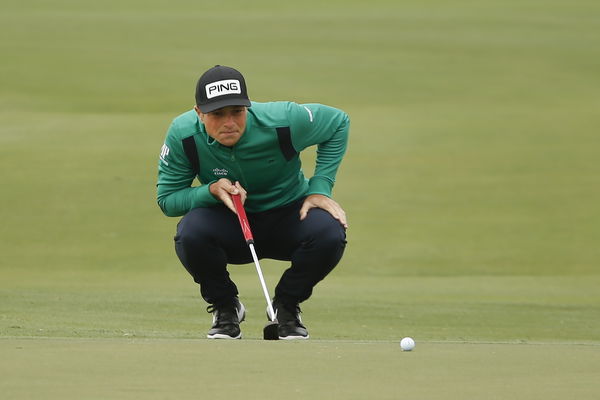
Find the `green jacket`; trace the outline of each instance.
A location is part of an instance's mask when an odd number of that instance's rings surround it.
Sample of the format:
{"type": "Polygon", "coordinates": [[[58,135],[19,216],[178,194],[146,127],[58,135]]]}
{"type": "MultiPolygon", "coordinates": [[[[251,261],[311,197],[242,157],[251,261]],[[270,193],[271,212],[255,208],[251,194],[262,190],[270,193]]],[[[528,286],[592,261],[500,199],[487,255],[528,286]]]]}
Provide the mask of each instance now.
{"type": "Polygon", "coordinates": [[[246,130],[234,147],[223,146],[208,135],[203,124],[194,110],[183,113],[174,119],[167,133],[165,142],[161,150],[158,169],[157,198],[159,206],[166,216],[182,216],[193,208],[214,206],[221,202],[209,193],[209,184],[226,177],[233,182],[239,181],[248,193],[245,206],[248,212],[259,212],[285,205],[309,194],[320,194],[330,197],[337,172],[347,146],[349,127],[349,116],[342,111],[322,104],[299,104],[291,102],[274,102],[264,103],[252,102],[252,106],[248,108],[246,130]],[[318,145],[315,171],[311,179],[306,179],[302,171],[299,152],[312,145],[318,145]],[[185,151],[183,141],[191,136],[198,155],[199,171],[197,175],[185,151]],[[196,175],[201,186],[191,186],[196,175]]]}

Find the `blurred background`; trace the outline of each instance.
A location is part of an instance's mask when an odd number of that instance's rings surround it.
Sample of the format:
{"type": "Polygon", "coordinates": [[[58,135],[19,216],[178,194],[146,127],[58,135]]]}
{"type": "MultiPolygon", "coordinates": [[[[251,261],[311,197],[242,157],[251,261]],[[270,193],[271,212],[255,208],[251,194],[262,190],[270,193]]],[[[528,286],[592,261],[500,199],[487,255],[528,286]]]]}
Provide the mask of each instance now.
{"type": "MultiPolygon", "coordinates": [[[[164,217],[154,201],[158,154],[171,119],[194,106],[194,86],[201,72],[217,64],[233,66],[244,73],[253,101],[287,100],[324,103],[347,111],[352,120],[350,145],[333,194],[349,215],[348,248],[341,265],[319,286],[305,307],[306,319],[320,327],[315,336],[330,338],[364,338],[367,329],[387,320],[380,337],[396,338],[401,327],[431,340],[556,340],[597,341],[600,336],[599,278],[600,252],[600,166],[598,162],[600,6],[593,1],[391,1],[215,2],[196,1],[4,1],[0,15],[0,168],[2,176],[0,222],[0,336],[117,336],[202,337],[210,319],[194,285],[174,254],[172,239],[177,219],[164,217]]],[[[231,272],[254,315],[262,318],[264,304],[254,269],[235,266],[231,272]]],[[[274,285],[286,264],[265,261],[267,283],[274,285]]],[[[314,151],[303,154],[306,174],[311,176],[314,151]]],[[[258,337],[262,319],[247,322],[258,337]]]]}

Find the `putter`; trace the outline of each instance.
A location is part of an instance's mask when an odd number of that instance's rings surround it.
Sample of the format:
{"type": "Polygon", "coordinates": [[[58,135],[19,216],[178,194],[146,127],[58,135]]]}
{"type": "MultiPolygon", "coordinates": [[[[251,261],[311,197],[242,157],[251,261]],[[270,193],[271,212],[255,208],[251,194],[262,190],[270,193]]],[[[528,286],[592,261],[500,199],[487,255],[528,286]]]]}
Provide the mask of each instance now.
{"type": "Polygon", "coordinates": [[[264,340],[279,340],[278,327],[278,323],[263,275],[254,246],[254,240],[244,208],[239,194],[231,195],[242,231],[245,239],[250,249],[255,266],[262,288],[267,304],[267,312],[269,321],[263,330],[263,336],[264,340]]]}

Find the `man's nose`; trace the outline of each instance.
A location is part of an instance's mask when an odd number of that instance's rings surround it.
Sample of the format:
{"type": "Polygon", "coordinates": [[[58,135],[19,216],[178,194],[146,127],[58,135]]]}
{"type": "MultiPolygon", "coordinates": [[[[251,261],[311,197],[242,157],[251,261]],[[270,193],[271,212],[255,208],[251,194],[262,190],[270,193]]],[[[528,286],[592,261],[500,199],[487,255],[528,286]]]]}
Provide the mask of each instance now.
{"type": "Polygon", "coordinates": [[[234,122],[234,118],[232,114],[227,114],[225,117],[225,124],[228,125],[232,125],[234,122]]]}

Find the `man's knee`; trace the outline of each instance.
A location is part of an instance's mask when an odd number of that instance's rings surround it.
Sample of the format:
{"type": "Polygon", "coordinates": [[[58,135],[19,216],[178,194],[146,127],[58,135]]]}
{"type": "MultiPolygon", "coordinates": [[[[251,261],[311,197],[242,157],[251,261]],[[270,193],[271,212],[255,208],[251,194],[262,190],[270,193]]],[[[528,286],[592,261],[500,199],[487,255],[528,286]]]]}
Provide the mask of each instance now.
{"type": "Polygon", "coordinates": [[[306,233],[308,237],[308,240],[321,247],[336,249],[344,249],[346,242],[346,235],[344,227],[334,218],[327,211],[319,209],[314,209],[309,212],[306,220],[307,224],[307,228],[306,233]]]}
{"type": "Polygon", "coordinates": [[[223,207],[214,207],[210,208],[198,208],[190,210],[179,222],[177,228],[177,234],[188,239],[210,236],[216,234],[221,231],[229,229],[229,225],[234,219],[234,215],[228,210],[223,207]]]}
{"type": "Polygon", "coordinates": [[[194,215],[195,213],[190,212],[180,221],[177,227],[177,232],[175,238],[175,242],[180,245],[185,246],[197,244],[203,242],[209,233],[205,226],[201,221],[201,220],[194,215]]]}

